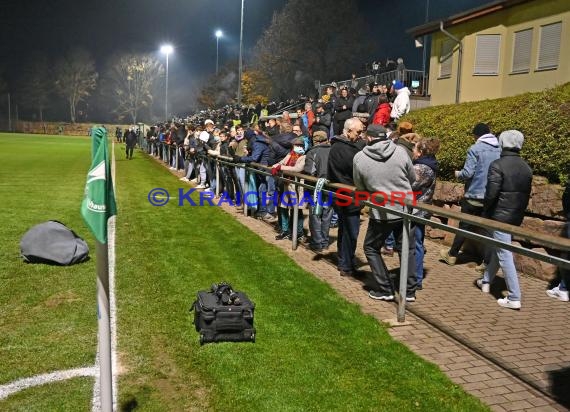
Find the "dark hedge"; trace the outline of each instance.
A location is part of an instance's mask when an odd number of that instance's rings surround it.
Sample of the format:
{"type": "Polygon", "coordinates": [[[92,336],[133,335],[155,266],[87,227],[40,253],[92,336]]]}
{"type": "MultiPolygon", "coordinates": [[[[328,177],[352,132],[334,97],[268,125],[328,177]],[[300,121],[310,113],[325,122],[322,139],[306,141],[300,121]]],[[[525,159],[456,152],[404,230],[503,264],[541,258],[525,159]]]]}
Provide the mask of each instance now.
{"type": "Polygon", "coordinates": [[[452,105],[443,105],[410,112],[402,120],[411,122],[418,133],[424,136],[438,137],[441,141],[441,148],[437,157],[441,167],[440,175],[441,179],[453,179],[453,172],[462,168],[468,147],[475,141],[471,132],[474,125],[480,122],[487,123],[497,138],[503,130],[517,129],[525,135],[525,142],[520,155],[532,166],[535,175],[545,176],[552,183],[566,183],[570,169],[570,82],[564,85],[536,93],[527,93],[511,97],[452,105]]]}

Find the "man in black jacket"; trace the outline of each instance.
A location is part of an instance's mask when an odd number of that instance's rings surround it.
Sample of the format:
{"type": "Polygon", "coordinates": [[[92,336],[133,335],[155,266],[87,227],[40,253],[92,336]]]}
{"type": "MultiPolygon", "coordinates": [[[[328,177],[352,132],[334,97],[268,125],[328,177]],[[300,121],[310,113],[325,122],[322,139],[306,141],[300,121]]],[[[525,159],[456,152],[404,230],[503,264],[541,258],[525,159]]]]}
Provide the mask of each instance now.
{"type": "MultiPolygon", "coordinates": [[[[500,222],[518,226],[522,223],[525,211],[529,201],[532,182],[532,170],[526,162],[520,157],[519,152],[523,145],[524,137],[520,131],[514,130],[509,130],[500,134],[499,141],[502,151],[500,158],[492,162],[489,168],[482,216],[500,222]]],[[[489,293],[491,284],[500,266],[503,272],[508,291],[508,297],[496,300],[500,306],[512,309],[521,309],[521,296],[518,278],[511,251],[496,247],[482,278],[477,280],[477,284],[483,292],[489,293]]],[[[494,239],[511,244],[511,234],[496,230],[492,233],[494,239]]]]}
{"type": "MultiPolygon", "coordinates": [[[[332,140],[328,161],[327,174],[328,180],[333,183],[340,183],[353,186],[353,158],[365,145],[360,136],[364,128],[362,122],[356,118],[351,118],[345,121],[343,133],[332,140]]],[[[338,256],[338,268],[341,276],[352,276],[358,273],[355,266],[355,253],[360,226],[360,207],[356,205],[351,201],[349,205],[345,206],[340,206],[335,203],[334,208],[339,215],[337,244],[338,256]]]]}

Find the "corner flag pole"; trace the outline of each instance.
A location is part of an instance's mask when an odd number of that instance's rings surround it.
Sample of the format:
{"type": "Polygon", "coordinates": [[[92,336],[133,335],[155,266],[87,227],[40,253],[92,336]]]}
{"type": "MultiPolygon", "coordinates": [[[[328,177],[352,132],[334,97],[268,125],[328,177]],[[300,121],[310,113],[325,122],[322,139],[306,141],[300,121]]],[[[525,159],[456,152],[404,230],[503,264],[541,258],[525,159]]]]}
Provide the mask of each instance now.
{"type": "Polygon", "coordinates": [[[107,236],[107,222],[110,216],[116,215],[116,209],[110,165],[107,146],[107,131],[102,127],[93,127],[92,132],[92,162],[87,177],[84,198],[81,207],[81,213],[86,223],[96,238],[97,297],[98,311],[98,344],[99,350],[101,411],[106,412],[112,412],[113,408],[110,317],[109,278],[109,270],[107,236]]]}
{"type": "Polygon", "coordinates": [[[96,242],[97,292],[98,318],[98,342],[99,350],[100,384],[101,408],[102,412],[112,412],[113,409],[112,378],[111,331],[110,330],[110,310],[109,287],[109,274],[108,247],[107,243],[96,242]]]}

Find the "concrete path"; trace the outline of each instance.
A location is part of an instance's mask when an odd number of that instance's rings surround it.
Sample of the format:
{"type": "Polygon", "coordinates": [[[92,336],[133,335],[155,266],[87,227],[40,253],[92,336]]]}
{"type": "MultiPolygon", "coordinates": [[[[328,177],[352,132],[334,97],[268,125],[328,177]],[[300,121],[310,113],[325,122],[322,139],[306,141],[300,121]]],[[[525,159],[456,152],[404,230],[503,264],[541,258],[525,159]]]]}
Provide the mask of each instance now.
{"type": "MultiPolygon", "coordinates": [[[[408,325],[389,328],[390,334],[423,358],[437,365],[453,381],[497,411],[566,411],[570,404],[570,332],[568,328],[570,304],[546,297],[547,282],[521,275],[522,310],[515,311],[499,307],[496,302],[505,288],[501,277],[489,294],[484,294],[473,284],[478,276],[474,269],[475,263],[464,263],[452,267],[437,261],[440,245],[427,239],[425,264],[428,274],[424,282],[424,290],[417,292],[417,301],[408,305],[406,318],[408,325]]],[[[275,229],[269,224],[245,216],[227,205],[225,210],[265,240],[280,247],[301,266],[330,285],[348,300],[361,306],[363,312],[374,316],[381,321],[395,321],[396,304],[371,300],[367,295],[365,281],[340,277],[335,265],[336,244],[332,244],[327,255],[317,255],[302,244],[296,251],[291,250],[291,241],[275,241],[275,229]]],[[[363,270],[370,273],[361,247],[368,222],[363,217],[357,253],[363,270]]],[[[396,257],[385,259],[389,270],[400,266],[396,257]]],[[[336,229],[331,233],[336,240],[336,229]]]]}

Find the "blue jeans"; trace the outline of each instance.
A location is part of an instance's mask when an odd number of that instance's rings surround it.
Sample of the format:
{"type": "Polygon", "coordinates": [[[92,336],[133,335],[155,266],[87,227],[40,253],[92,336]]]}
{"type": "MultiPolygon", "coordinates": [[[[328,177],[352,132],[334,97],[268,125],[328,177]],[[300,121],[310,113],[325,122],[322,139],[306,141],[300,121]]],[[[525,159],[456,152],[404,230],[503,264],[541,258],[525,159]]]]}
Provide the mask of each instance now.
{"type": "Polygon", "coordinates": [[[384,246],[388,249],[393,249],[396,242],[395,239],[393,232],[391,232],[384,242],[384,246]]]}
{"type": "Polygon", "coordinates": [[[275,179],[271,176],[265,176],[266,180],[267,190],[266,196],[267,200],[267,212],[271,214],[275,214],[277,205],[273,202],[273,197],[276,191],[275,179]]]}
{"type": "Polygon", "coordinates": [[[424,247],[425,227],[424,225],[416,224],[415,227],[415,234],[416,272],[417,285],[422,286],[423,277],[424,273],[424,247]]]}
{"type": "Polygon", "coordinates": [[[330,222],[333,210],[332,207],[323,207],[322,215],[318,216],[313,213],[311,208],[309,211],[309,227],[311,238],[310,246],[315,249],[319,249],[328,248],[329,244],[329,240],[330,222]]]}
{"type": "MultiPolygon", "coordinates": [[[[568,286],[570,286],[570,269],[560,268],[559,271],[560,271],[561,279],[559,286],[559,290],[564,291],[568,291],[568,286]]],[[[565,236],[566,238],[570,238],[570,222],[568,222],[566,226],[566,231],[565,236]]],[[[567,260],[570,256],[570,253],[568,253],[565,257],[567,260]]]]}
{"type": "MultiPolygon", "coordinates": [[[[280,222],[281,232],[288,233],[292,236],[292,231],[291,227],[290,227],[293,221],[293,210],[285,207],[279,207],[280,222]]],[[[303,236],[304,215],[302,209],[299,209],[298,212],[297,233],[297,237],[303,236]]]]}
{"type": "MultiPolygon", "coordinates": [[[[511,251],[495,247],[491,256],[490,261],[483,275],[483,283],[492,283],[499,267],[502,269],[507,287],[508,293],[508,299],[514,301],[520,301],[521,299],[520,287],[519,286],[518,277],[514,263],[513,256],[511,251]]],[[[493,231],[492,234],[494,239],[511,244],[511,236],[510,234],[498,231],[493,231]]]]}
{"type": "Polygon", "coordinates": [[[343,213],[343,209],[339,209],[338,214],[338,236],[337,240],[338,258],[338,268],[340,271],[351,272],[355,269],[356,263],[355,258],[355,254],[360,226],[360,213],[356,214],[349,214],[343,213]]]}

